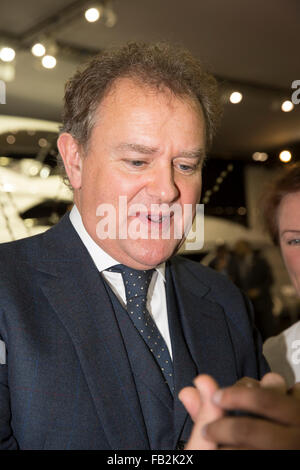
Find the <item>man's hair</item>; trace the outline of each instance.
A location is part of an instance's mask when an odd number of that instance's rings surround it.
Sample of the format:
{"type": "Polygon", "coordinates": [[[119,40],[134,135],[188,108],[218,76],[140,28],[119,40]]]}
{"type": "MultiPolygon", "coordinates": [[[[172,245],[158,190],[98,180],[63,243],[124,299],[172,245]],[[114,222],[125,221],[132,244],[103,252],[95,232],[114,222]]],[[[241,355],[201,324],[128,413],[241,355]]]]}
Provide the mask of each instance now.
{"type": "Polygon", "coordinates": [[[271,183],[265,191],[262,201],[262,213],[265,226],[270,235],[273,242],[277,245],[279,244],[278,210],[281,202],[286,195],[300,191],[300,163],[297,163],[284,170],[284,173],[282,174],[271,183]]]}
{"type": "Polygon", "coordinates": [[[81,146],[83,150],[87,150],[91,133],[96,122],[96,111],[101,101],[109,91],[116,80],[120,78],[127,77],[138,80],[143,84],[160,89],[165,87],[178,96],[189,96],[200,103],[205,118],[207,147],[211,144],[221,113],[221,107],[215,78],[203,70],[200,62],[196,59],[186,50],[177,46],[172,46],[165,43],[148,44],[144,43],[131,42],[120,48],[106,50],[91,60],[83,70],[79,70],[66,84],[63,116],[61,132],[66,132],[71,134],[81,146]]]}

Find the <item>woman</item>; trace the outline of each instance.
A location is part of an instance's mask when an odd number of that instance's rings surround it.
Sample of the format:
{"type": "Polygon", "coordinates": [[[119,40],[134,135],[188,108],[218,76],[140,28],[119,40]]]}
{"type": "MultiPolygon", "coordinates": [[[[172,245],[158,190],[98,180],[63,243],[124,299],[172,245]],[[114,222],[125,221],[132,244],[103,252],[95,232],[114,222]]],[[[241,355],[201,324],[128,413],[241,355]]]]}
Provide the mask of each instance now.
{"type": "MultiPolygon", "coordinates": [[[[287,169],[272,185],[267,192],[264,199],[263,210],[267,228],[274,243],[280,246],[283,259],[291,280],[299,296],[300,296],[300,162],[287,169]]],[[[300,320],[276,337],[269,338],[264,345],[264,354],[272,370],[278,373],[284,377],[288,386],[292,386],[296,382],[300,382],[300,320]]]]}

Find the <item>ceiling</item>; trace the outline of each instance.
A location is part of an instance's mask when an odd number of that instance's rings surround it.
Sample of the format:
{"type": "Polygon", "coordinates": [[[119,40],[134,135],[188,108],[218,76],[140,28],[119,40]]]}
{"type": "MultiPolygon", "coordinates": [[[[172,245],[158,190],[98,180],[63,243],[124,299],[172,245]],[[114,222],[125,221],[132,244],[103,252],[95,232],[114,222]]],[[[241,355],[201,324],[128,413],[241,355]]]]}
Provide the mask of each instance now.
{"type": "MultiPolygon", "coordinates": [[[[111,45],[118,45],[130,40],[143,40],[150,41],[165,40],[182,44],[188,48],[219,78],[225,96],[231,90],[237,89],[243,93],[244,99],[238,106],[226,102],[223,121],[211,153],[218,157],[251,159],[252,153],[258,151],[274,155],[283,148],[295,148],[294,159],[300,154],[300,104],[289,113],[283,113],[280,109],[280,102],[291,97],[292,92],[291,85],[294,80],[300,79],[300,68],[298,38],[300,11],[299,0],[157,0],[117,0],[110,2],[118,20],[114,27],[108,27],[101,21],[91,24],[86,22],[82,13],[90,2],[78,0],[0,0],[0,44],[9,40],[16,49],[15,67],[16,71],[15,79],[7,84],[6,104],[0,105],[0,114],[59,121],[61,114],[64,84],[80,64],[92,54],[111,45]],[[57,65],[52,71],[42,68],[40,61],[32,56],[29,48],[44,35],[58,42],[57,65]]],[[[4,143],[0,153],[5,150],[4,143]]]]}

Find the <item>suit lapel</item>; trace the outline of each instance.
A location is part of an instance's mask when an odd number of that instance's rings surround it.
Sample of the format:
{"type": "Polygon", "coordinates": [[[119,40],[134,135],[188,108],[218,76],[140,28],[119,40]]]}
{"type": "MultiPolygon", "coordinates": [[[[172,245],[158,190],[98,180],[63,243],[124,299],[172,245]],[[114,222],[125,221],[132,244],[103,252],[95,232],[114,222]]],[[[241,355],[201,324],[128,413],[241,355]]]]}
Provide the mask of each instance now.
{"type": "MultiPolygon", "coordinates": [[[[115,319],[113,309],[100,276],[89,255],[76,233],[69,222],[64,222],[64,235],[68,241],[68,245],[72,244],[73,259],[67,259],[57,260],[65,247],[56,245],[55,261],[42,259],[38,270],[45,272],[41,278],[41,288],[70,336],[78,356],[100,419],[107,437],[112,449],[149,449],[148,441],[136,389],[128,360],[117,323],[115,319]]],[[[53,242],[56,238],[55,229],[48,236],[53,242]]],[[[59,226],[58,231],[63,229],[59,226]]]]}
{"type": "Polygon", "coordinates": [[[232,342],[230,336],[226,318],[223,308],[216,302],[209,300],[209,294],[210,288],[205,285],[200,277],[189,269],[188,269],[179,261],[171,264],[171,268],[173,275],[176,292],[182,317],[182,325],[187,343],[191,354],[196,365],[198,374],[208,374],[214,377],[221,386],[229,385],[238,379],[237,370],[232,342]]]}
{"type": "Polygon", "coordinates": [[[168,311],[170,333],[172,345],[175,389],[174,400],[174,448],[176,446],[184,424],[188,416],[188,415],[183,405],[178,398],[178,394],[181,389],[187,386],[191,386],[193,380],[197,374],[197,369],[189,353],[183,334],[181,323],[181,313],[178,308],[178,302],[174,286],[174,281],[169,269],[168,262],[166,272],[166,287],[168,311]]]}
{"type": "MultiPolygon", "coordinates": [[[[208,374],[214,377],[220,386],[225,386],[237,381],[236,366],[229,332],[223,309],[219,304],[209,301],[205,297],[209,292],[209,288],[182,263],[174,260],[169,263],[177,299],[183,334],[193,361],[189,360],[184,353],[174,357],[177,372],[176,383],[176,394],[185,386],[190,385],[192,380],[199,374],[208,374]]],[[[175,444],[182,431],[182,426],[188,427],[188,435],[191,425],[190,420],[186,421],[187,414],[182,404],[177,399],[175,403],[175,444]]]]}

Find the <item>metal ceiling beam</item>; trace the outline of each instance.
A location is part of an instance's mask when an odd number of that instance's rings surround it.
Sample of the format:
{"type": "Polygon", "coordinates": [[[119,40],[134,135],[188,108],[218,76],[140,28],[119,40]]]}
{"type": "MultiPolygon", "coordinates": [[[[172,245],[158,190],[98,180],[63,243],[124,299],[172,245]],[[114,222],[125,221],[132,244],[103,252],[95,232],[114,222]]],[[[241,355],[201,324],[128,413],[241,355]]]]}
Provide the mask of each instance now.
{"type": "MultiPolygon", "coordinates": [[[[33,26],[26,31],[19,35],[14,36],[10,35],[10,38],[13,39],[23,46],[31,47],[31,42],[35,40],[40,36],[46,35],[50,35],[54,32],[56,32],[80,16],[81,16],[84,10],[84,8],[92,4],[91,0],[75,0],[74,2],[68,5],[52,15],[33,26]]],[[[107,2],[107,0],[99,0],[99,4],[105,5],[107,2]]],[[[0,36],[1,38],[1,31],[0,36]]]]}

